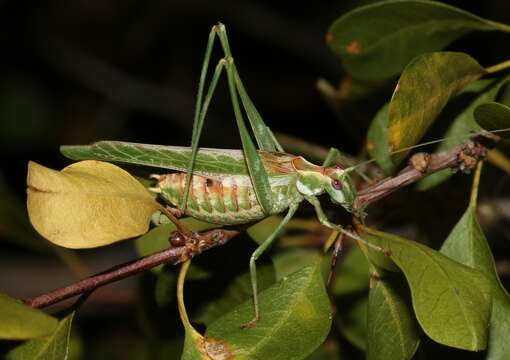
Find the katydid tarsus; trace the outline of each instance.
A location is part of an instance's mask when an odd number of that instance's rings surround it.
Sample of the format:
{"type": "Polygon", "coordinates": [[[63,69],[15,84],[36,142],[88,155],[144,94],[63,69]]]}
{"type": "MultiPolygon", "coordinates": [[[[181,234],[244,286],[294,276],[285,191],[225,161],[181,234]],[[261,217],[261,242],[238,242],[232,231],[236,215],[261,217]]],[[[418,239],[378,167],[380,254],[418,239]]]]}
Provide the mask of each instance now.
{"type": "Polygon", "coordinates": [[[103,141],[85,146],[64,146],[61,150],[63,154],[75,160],[92,159],[142,165],[175,170],[175,173],[154,176],[158,184],[152,189],[173,206],[174,214],[182,213],[204,221],[224,225],[232,225],[255,222],[271,215],[287,212],[282,221],[264,242],[255,250],[250,259],[250,269],[254,308],[254,318],[245,325],[252,326],[260,317],[257,293],[256,260],[267,249],[293,216],[301,202],[308,201],[314,208],[320,222],[333,230],[374,247],[355,234],[330,221],[323,210],[318,196],[327,192],[333,202],[350,212],[357,192],[349,175],[356,167],[341,168],[331,163],[339,151],[332,148],[322,166],[314,165],[301,157],[286,153],[264,122],[245,90],[232,57],[224,24],[218,24],[212,28],[207,45],[199,83],[193,127],[191,147],[163,146],[111,141],[103,141]],[[232,150],[200,148],[198,144],[205,118],[219,78],[223,71],[227,73],[228,85],[236,121],[242,143],[242,150],[232,150]],[[224,56],[216,66],[209,85],[206,90],[207,72],[216,36],[220,41],[224,56]],[[245,123],[241,106],[245,112],[257,145],[253,143],[245,123]]]}

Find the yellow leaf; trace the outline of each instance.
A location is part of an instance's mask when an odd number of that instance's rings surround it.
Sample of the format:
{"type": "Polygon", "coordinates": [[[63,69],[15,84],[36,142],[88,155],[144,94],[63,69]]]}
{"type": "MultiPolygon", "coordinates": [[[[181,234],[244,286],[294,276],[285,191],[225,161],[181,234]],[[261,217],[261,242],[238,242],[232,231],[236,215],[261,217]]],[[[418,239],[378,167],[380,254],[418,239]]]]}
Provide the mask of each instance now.
{"type": "Polygon", "coordinates": [[[127,172],[117,166],[103,162],[90,160],[72,164],[61,171],[52,170],[34,162],[29,162],[27,182],[27,204],[30,221],[36,230],[44,237],[55,244],[70,248],[88,248],[106,245],[147,232],[151,215],[159,207],[145,188],[127,172]]]}

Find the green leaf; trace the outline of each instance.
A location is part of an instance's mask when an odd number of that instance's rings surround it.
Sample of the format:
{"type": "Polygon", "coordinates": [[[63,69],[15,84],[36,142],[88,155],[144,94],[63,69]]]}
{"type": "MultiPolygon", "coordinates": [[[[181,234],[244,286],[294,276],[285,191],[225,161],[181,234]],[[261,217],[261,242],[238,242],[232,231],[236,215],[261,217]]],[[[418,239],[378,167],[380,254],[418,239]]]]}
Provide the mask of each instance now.
{"type": "MultiPolygon", "coordinates": [[[[506,129],[510,128],[510,108],[506,105],[500,103],[494,102],[479,105],[474,111],[474,116],[477,123],[484,129],[488,131],[506,129]]],[[[509,132],[502,132],[497,134],[505,138],[510,138],[509,132]]]]}
{"type": "Polygon", "coordinates": [[[412,311],[409,299],[409,290],[404,281],[393,274],[380,278],[375,281],[375,286],[370,289],[369,295],[368,308],[367,359],[386,360],[384,359],[393,360],[399,359],[403,360],[412,358],[418,347],[420,340],[420,330],[412,311]]]}
{"type": "Polygon", "coordinates": [[[343,15],[332,24],[326,38],[331,49],[342,58],[345,69],[355,77],[360,79],[373,80],[383,79],[397,75],[415,56],[425,53],[441,50],[458,38],[472,31],[501,31],[510,32],[509,26],[481,18],[463,10],[439,2],[423,1],[396,0],[398,1],[383,1],[357,8],[343,15]]]}
{"type": "Polygon", "coordinates": [[[306,267],[286,277],[261,293],[259,297],[261,317],[254,327],[241,330],[240,325],[251,319],[253,315],[253,305],[251,300],[244,303],[213,323],[206,331],[206,338],[221,339],[231,351],[234,358],[259,359],[303,359],[310,354],[322,343],[329,332],[331,324],[331,309],[328,297],[322,280],[320,260],[313,265],[306,267]]]}
{"type": "Polygon", "coordinates": [[[37,310],[25,305],[19,301],[0,293],[0,339],[15,340],[23,340],[30,339],[47,335],[53,332],[57,326],[58,320],[48,315],[41,311],[37,310]]]}
{"type": "MultiPolygon", "coordinates": [[[[500,281],[496,271],[494,261],[491,250],[476,218],[476,194],[472,198],[470,204],[462,217],[453,229],[441,248],[441,252],[453,259],[478,270],[485,274],[492,284],[493,301],[490,322],[488,347],[487,352],[486,359],[506,359],[510,358],[510,344],[508,341],[508,334],[510,334],[510,298],[500,281]]],[[[476,187],[472,191],[477,192],[476,187]]]]}
{"type": "Polygon", "coordinates": [[[299,248],[290,248],[283,251],[279,251],[270,257],[274,265],[275,275],[278,281],[303,268],[309,266],[322,259],[322,253],[320,250],[299,248]]]}
{"type": "Polygon", "coordinates": [[[367,133],[367,149],[371,157],[376,160],[377,164],[381,167],[386,174],[391,174],[396,170],[396,166],[392,161],[390,157],[390,152],[388,140],[389,107],[389,103],[387,103],[379,110],[372,121],[367,133]]]}
{"type": "MultiPolygon", "coordinates": [[[[487,80],[483,79],[468,85],[456,98],[471,97],[471,101],[460,114],[457,115],[444,136],[445,140],[437,147],[436,152],[446,151],[463,142],[474,132],[478,132],[482,129],[475,121],[473,114],[474,109],[481,104],[492,100],[496,98],[502,85],[506,83],[508,79],[495,83],[495,80],[487,80]]],[[[453,174],[449,168],[430,175],[425,178],[418,183],[418,190],[427,190],[439,184],[447,179],[453,174]]]]}
{"type": "MultiPolygon", "coordinates": [[[[200,322],[208,326],[214,321],[230,311],[235,307],[243,303],[252,299],[252,290],[249,272],[236,276],[228,286],[221,297],[210,302],[200,309],[199,308],[198,313],[193,319],[196,322],[200,322]]],[[[263,291],[274,283],[275,279],[274,266],[268,265],[257,266],[257,283],[259,291],[263,291]]]]}
{"type": "Polygon", "coordinates": [[[362,292],[368,289],[370,278],[368,264],[366,259],[359,247],[355,246],[350,249],[343,257],[342,261],[339,265],[331,289],[332,294],[336,296],[362,292]]]}
{"type": "Polygon", "coordinates": [[[380,232],[358,224],[358,230],[363,238],[389,251],[391,260],[399,267],[404,274],[411,290],[412,302],[416,317],[425,333],[435,341],[448,346],[474,351],[481,350],[486,347],[488,326],[492,300],[489,280],[480,272],[459,263],[424,245],[390,234],[380,232]]]}
{"type": "MultiPolygon", "coordinates": [[[[393,94],[389,107],[389,113],[388,134],[390,149],[394,151],[403,149],[416,144],[423,136],[450,99],[460,91],[468,84],[474,81],[486,73],[484,68],[480,66],[476,60],[464,53],[444,52],[438,52],[421,55],[408,64],[401,76],[393,94]]],[[[394,162],[399,163],[405,156],[406,152],[394,155],[394,162]]]]}
{"type": "Polygon", "coordinates": [[[25,359],[38,360],[64,360],[68,359],[70,348],[70,341],[71,327],[74,315],[74,312],[73,312],[61,320],[55,330],[51,335],[28,341],[18,346],[9,352],[6,357],[7,360],[21,360],[25,359]]]}
{"type": "Polygon", "coordinates": [[[181,360],[209,360],[210,358],[200,350],[203,345],[204,341],[202,336],[191,327],[186,326],[185,337],[183,348],[183,351],[181,356],[181,360]]]}

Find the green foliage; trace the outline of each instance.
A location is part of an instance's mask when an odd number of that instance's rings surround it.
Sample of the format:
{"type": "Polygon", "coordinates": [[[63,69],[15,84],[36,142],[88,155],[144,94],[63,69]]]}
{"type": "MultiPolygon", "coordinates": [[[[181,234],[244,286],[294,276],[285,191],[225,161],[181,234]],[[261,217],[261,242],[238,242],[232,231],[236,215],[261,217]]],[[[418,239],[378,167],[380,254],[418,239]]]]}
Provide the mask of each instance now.
{"type": "MultiPolygon", "coordinates": [[[[484,129],[489,131],[494,130],[507,129],[510,125],[510,108],[506,105],[499,103],[493,102],[489,102],[491,103],[482,104],[477,107],[474,114],[476,120],[479,125],[484,129]]],[[[508,134],[502,133],[502,136],[508,138],[508,134]]]]}
{"type": "Polygon", "coordinates": [[[455,226],[441,248],[442,253],[459,262],[478,270],[484,274],[490,281],[492,289],[492,311],[490,321],[488,346],[487,349],[487,359],[502,359],[510,357],[510,345],[507,340],[507,335],[510,330],[510,297],[502,285],[497,274],[493,257],[488,243],[480,227],[476,218],[476,210],[477,184],[474,185],[472,192],[471,201],[463,216],[455,226]]]}
{"type": "MultiPolygon", "coordinates": [[[[368,132],[368,148],[371,155],[387,173],[393,172],[400,161],[404,159],[410,147],[416,144],[424,135],[450,100],[467,85],[474,81],[485,73],[484,69],[473,59],[464,53],[433,53],[421,55],[413,60],[404,70],[395,89],[389,105],[385,105],[376,115],[368,132]],[[392,151],[400,151],[391,157],[392,151]]],[[[456,128],[447,133],[448,137],[461,135],[453,133],[462,130],[471,130],[474,126],[465,125],[461,127],[467,120],[458,120],[456,128]]],[[[466,114],[458,118],[470,119],[472,109],[466,109],[466,114]]],[[[444,148],[450,147],[460,141],[456,139],[449,139],[449,143],[444,148]]],[[[480,101],[486,100],[487,94],[480,101]]]]}
{"type": "Polygon", "coordinates": [[[392,160],[390,154],[391,153],[388,141],[389,103],[383,106],[376,114],[367,132],[367,148],[371,157],[376,160],[378,164],[386,174],[390,174],[394,172],[396,168],[396,164],[392,160]]]}
{"type": "Polygon", "coordinates": [[[435,341],[450,346],[473,351],[481,350],[486,347],[487,337],[487,326],[491,309],[491,292],[489,280],[479,271],[459,263],[424,245],[390,234],[380,232],[364,227],[360,227],[365,238],[390,252],[389,256],[403,273],[409,285],[415,314],[417,319],[425,333],[435,341]],[[444,317],[450,317],[450,321],[444,322],[444,317]]]}
{"type": "Polygon", "coordinates": [[[329,302],[322,279],[320,261],[316,261],[314,265],[305,267],[283,279],[260,294],[261,308],[261,318],[255,327],[242,330],[239,325],[251,319],[253,315],[253,307],[251,301],[245,302],[211,324],[206,331],[206,338],[225,340],[235,357],[254,359],[303,359],[320,345],[324,340],[330,329],[332,316],[329,302]]]}
{"type": "Polygon", "coordinates": [[[11,360],[33,359],[34,360],[65,360],[69,359],[71,327],[74,315],[74,312],[61,319],[54,331],[50,335],[28,341],[17,347],[6,355],[6,359],[11,360]]]}
{"type": "Polygon", "coordinates": [[[411,359],[418,347],[421,335],[417,322],[413,315],[408,296],[409,291],[406,284],[401,278],[394,276],[383,276],[374,280],[375,284],[370,290],[368,301],[368,311],[367,318],[369,319],[367,333],[367,359],[411,359]]]}
{"type": "MultiPolygon", "coordinates": [[[[467,54],[448,52],[440,52],[436,53],[424,54],[412,60],[405,68],[398,82],[389,105],[388,141],[392,150],[400,150],[416,144],[420,140],[451,98],[469,84],[485,74],[485,70],[477,62],[467,54]]],[[[397,162],[405,157],[405,152],[395,155],[397,162]]]]}
{"type": "MultiPolygon", "coordinates": [[[[194,321],[204,324],[208,326],[223,315],[229,312],[230,310],[244,302],[250,302],[251,300],[252,291],[248,272],[247,272],[234,278],[224,292],[219,298],[208,303],[201,309],[197,310],[197,314],[194,318],[194,321]]],[[[270,265],[263,265],[258,267],[257,273],[258,285],[260,291],[263,291],[275,282],[274,268],[270,265]]]]}
{"type": "Polygon", "coordinates": [[[382,79],[398,75],[414,57],[421,54],[440,50],[447,46],[456,39],[472,31],[499,31],[510,32],[510,26],[484,19],[457,8],[438,2],[418,0],[392,0],[378,2],[358,8],[342,16],[333,23],[329,30],[327,40],[332,50],[342,58],[345,69],[357,78],[373,80],[382,79]]]}
{"type": "Polygon", "coordinates": [[[56,328],[58,323],[57,319],[47,315],[39,310],[33,309],[21,303],[20,301],[13,299],[6,295],[0,293],[0,339],[15,340],[22,340],[40,337],[52,333],[56,328]]]}

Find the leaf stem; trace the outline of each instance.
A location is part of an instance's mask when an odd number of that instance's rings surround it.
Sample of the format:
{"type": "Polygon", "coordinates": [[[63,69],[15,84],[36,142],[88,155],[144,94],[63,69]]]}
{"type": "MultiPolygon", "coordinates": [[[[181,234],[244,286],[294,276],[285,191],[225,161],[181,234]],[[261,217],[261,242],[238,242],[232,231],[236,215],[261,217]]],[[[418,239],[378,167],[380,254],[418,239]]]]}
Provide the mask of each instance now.
{"type": "Polygon", "coordinates": [[[494,65],[486,68],[485,70],[490,74],[510,68],[510,59],[505,61],[494,65]]]}
{"type": "Polygon", "coordinates": [[[190,325],[189,319],[187,313],[185,306],[184,299],[184,284],[186,275],[192,261],[186,260],[181,266],[178,277],[177,286],[177,290],[178,308],[181,321],[184,325],[186,327],[190,325]]]}
{"type": "Polygon", "coordinates": [[[472,207],[476,207],[479,185],[483,163],[483,161],[479,161],[476,168],[473,179],[472,188],[471,187],[470,205],[472,207]]]}

